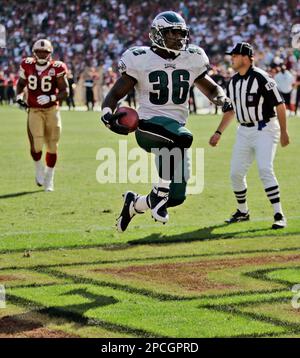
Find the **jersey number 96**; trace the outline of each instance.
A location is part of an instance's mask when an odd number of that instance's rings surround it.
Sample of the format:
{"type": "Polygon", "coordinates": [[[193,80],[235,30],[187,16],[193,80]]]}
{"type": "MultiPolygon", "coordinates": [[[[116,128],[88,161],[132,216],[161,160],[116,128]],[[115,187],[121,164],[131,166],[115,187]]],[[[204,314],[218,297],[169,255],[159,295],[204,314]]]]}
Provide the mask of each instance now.
{"type": "MultiPolygon", "coordinates": [[[[50,76],[43,76],[41,80],[41,90],[44,92],[48,92],[50,91],[52,87],[51,78],[50,76]]],[[[38,88],[38,80],[37,76],[33,75],[29,75],[31,76],[28,76],[28,87],[29,89],[34,91],[35,90],[38,88]]]]}

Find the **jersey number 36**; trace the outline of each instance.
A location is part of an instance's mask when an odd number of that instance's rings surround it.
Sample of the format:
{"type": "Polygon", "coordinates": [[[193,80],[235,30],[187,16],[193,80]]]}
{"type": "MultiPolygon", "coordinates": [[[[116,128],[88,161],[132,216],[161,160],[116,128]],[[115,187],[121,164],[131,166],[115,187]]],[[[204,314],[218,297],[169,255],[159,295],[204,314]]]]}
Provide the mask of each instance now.
{"type": "MultiPolygon", "coordinates": [[[[50,76],[43,76],[41,80],[41,90],[44,92],[48,92],[50,91],[52,87],[51,78],[50,76]]],[[[33,75],[29,75],[28,78],[28,87],[29,89],[34,91],[35,90],[38,88],[38,80],[37,76],[33,75]]]]}
{"type": "Polygon", "coordinates": [[[182,104],[186,101],[190,86],[189,84],[190,74],[187,70],[174,70],[172,73],[172,82],[169,87],[169,82],[168,75],[165,71],[159,70],[158,71],[154,71],[149,74],[149,82],[153,84],[153,90],[160,92],[150,92],[150,103],[157,105],[162,105],[166,104],[169,100],[170,88],[171,86],[171,96],[173,104],[182,104]]]}

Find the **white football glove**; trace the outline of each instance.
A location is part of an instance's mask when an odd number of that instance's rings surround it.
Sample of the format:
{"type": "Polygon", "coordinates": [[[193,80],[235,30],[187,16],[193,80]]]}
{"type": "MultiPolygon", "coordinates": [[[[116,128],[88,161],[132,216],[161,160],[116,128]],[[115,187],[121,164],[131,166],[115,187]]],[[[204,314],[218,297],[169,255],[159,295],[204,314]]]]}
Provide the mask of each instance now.
{"type": "Polygon", "coordinates": [[[46,95],[41,95],[37,97],[37,101],[39,105],[44,105],[49,103],[51,99],[50,96],[46,95]]]}

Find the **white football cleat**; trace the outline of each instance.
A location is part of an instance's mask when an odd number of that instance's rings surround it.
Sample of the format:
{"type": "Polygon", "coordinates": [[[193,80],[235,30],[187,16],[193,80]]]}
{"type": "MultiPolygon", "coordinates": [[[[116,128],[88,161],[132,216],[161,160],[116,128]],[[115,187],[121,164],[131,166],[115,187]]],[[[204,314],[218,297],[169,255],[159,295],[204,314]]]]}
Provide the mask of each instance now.
{"type": "Polygon", "coordinates": [[[148,196],[148,201],[151,211],[153,219],[164,224],[168,222],[169,218],[169,216],[167,210],[167,203],[169,196],[169,189],[164,188],[160,188],[154,187],[150,194],[148,196]]]}
{"type": "Polygon", "coordinates": [[[50,192],[54,191],[54,168],[46,167],[44,181],[44,188],[46,192],[50,192]]]}
{"type": "Polygon", "coordinates": [[[127,228],[130,222],[135,215],[139,213],[135,208],[134,205],[139,195],[131,191],[127,191],[123,196],[124,200],[124,202],[122,210],[119,217],[118,217],[116,225],[118,231],[120,232],[124,232],[127,228]]]}
{"type": "Polygon", "coordinates": [[[37,185],[39,186],[43,186],[44,182],[45,173],[45,169],[43,164],[41,160],[33,162],[35,163],[35,180],[37,185]]]}

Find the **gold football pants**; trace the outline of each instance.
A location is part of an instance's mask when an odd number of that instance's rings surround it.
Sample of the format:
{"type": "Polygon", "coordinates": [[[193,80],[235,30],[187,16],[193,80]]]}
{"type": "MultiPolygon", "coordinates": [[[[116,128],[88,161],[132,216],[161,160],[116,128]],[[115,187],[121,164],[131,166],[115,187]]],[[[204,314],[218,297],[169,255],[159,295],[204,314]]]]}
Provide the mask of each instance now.
{"type": "Polygon", "coordinates": [[[31,151],[37,153],[42,151],[44,143],[47,148],[47,152],[55,154],[57,151],[61,130],[61,120],[60,113],[55,105],[51,107],[49,108],[30,108],[28,114],[28,120],[27,127],[28,135],[31,147],[31,151]]]}

